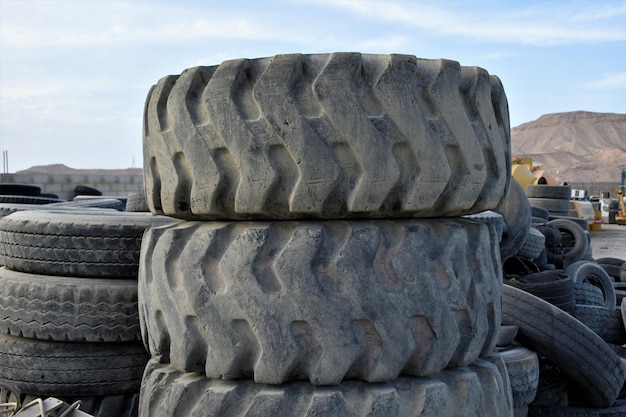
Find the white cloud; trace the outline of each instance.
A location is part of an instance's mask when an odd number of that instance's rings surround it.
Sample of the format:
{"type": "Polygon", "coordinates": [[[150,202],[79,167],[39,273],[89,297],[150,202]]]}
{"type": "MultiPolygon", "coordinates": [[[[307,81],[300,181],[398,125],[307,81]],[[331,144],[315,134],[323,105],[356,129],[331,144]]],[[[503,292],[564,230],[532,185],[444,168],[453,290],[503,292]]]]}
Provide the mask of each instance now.
{"type": "Polygon", "coordinates": [[[604,74],[603,78],[591,82],[586,85],[587,88],[607,90],[622,89],[626,89],[626,72],[620,72],[618,73],[604,74]]]}
{"type": "Polygon", "coordinates": [[[371,18],[404,25],[411,28],[430,31],[437,35],[456,36],[495,43],[509,42],[533,45],[552,45],[582,42],[611,41],[626,41],[623,16],[626,16],[626,5],[622,4],[612,6],[598,7],[597,3],[568,3],[550,4],[504,11],[500,10],[490,11],[489,7],[463,8],[435,6],[421,2],[393,1],[384,2],[367,0],[339,1],[314,1],[314,2],[350,11],[356,14],[371,18]]]}

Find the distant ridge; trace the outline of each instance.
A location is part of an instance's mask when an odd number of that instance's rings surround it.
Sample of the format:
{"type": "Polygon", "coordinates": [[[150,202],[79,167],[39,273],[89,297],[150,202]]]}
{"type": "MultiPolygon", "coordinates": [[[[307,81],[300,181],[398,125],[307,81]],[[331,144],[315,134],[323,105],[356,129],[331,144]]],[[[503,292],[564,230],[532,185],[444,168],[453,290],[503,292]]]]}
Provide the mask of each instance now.
{"type": "Polygon", "coordinates": [[[626,168],[626,114],[612,113],[598,113],[582,111],[558,113],[544,115],[534,121],[522,124],[511,129],[512,152],[514,156],[530,157],[544,164],[550,173],[560,181],[577,182],[616,182],[620,180],[621,170],[626,168]]]}
{"type": "Polygon", "coordinates": [[[94,175],[138,175],[143,173],[143,168],[111,169],[76,169],[68,167],[63,164],[53,164],[49,165],[40,165],[31,167],[25,170],[17,171],[16,174],[24,173],[57,174],[71,175],[73,174],[94,175]]]}

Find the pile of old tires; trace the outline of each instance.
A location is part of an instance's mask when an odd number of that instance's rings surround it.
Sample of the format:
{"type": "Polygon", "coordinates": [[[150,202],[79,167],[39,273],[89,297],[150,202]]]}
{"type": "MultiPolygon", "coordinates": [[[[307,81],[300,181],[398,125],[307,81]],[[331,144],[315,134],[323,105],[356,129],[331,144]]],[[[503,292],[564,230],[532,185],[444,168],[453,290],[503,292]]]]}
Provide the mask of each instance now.
{"type": "MultiPolygon", "coordinates": [[[[619,281],[626,264],[625,260],[609,258],[593,259],[589,235],[577,220],[567,216],[551,219],[547,216],[536,216],[542,212],[532,205],[530,197],[526,204],[516,205],[515,216],[504,217],[513,223],[507,226],[516,230],[518,242],[503,260],[504,288],[502,306],[502,322],[505,328],[515,328],[514,335],[498,346],[506,360],[513,362],[520,371],[519,379],[510,371],[515,406],[525,408],[528,416],[549,417],[626,416],[626,393],[623,388],[626,377],[626,303],[616,293],[622,289],[619,281]]],[[[517,190],[519,200],[524,201],[520,186],[513,185],[511,190],[517,190]]]]}
{"type": "Polygon", "coordinates": [[[5,203],[0,221],[0,346],[0,403],[25,404],[36,398],[56,397],[69,403],[81,401],[80,409],[97,417],[136,417],[141,379],[148,357],[141,340],[137,301],[137,280],[141,239],[146,228],[173,222],[172,218],[144,213],[128,213],[110,209],[92,209],[51,204],[32,206],[22,203],[5,203]]]}
{"type": "Polygon", "coordinates": [[[424,60],[405,55],[362,55],[357,52],[232,60],[213,67],[198,67],[162,79],[149,91],[144,114],[144,167],[147,204],[152,213],[179,218],[182,222],[146,230],[142,243],[139,272],[139,309],[142,337],[151,357],[142,379],[139,415],[145,417],[208,415],[249,416],[511,416],[514,409],[506,365],[495,347],[501,320],[501,262],[499,246],[502,223],[464,217],[496,208],[503,201],[510,183],[510,145],[507,101],[499,80],[485,71],[446,60],[424,60]]]}
{"type": "Polygon", "coordinates": [[[572,192],[571,186],[566,184],[560,185],[534,184],[527,184],[524,189],[527,196],[532,207],[545,210],[549,212],[551,216],[558,217],[569,217],[572,213],[572,206],[570,201],[572,192]]]}

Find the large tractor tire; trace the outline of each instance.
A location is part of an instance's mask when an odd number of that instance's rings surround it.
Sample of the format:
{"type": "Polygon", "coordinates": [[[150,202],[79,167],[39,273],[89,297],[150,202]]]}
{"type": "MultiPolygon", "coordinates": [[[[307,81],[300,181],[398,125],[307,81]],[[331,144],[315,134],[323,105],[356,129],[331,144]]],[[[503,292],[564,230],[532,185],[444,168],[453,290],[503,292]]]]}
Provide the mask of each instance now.
{"type": "Polygon", "coordinates": [[[392,417],[468,416],[512,417],[512,397],[506,368],[501,357],[494,355],[475,362],[467,367],[446,370],[431,377],[401,377],[390,382],[375,384],[352,380],[331,386],[318,386],[303,382],[289,382],[279,386],[259,384],[247,379],[225,381],[208,378],[201,373],[186,373],[178,371],[168,365],[150,361],[143,377],[139,408],[139,417],[219,416],[286,416],[293,417],[326,416],[356,417],[369,416],[392,417]]]}
{"type": "Polygon", "coordinates": [[[153,357],[182,371],[199,371],[213,378],[251,378],[260,383],[279,384],[293,379],[307,380],[316,385],[338,384],[345,379],[360,379],[370,382],[390,381],[401,375],[432,375],[449,366],[466,366],[494,349],[500,324],[501,267],[495,227],[491,224],[461,219],[404,219],[359,221],[189,222],[149,229],[144,236],[139,274],[139,305],[143,339],[153,357]]]}
{"type": "Polygon", "coordinates": [[[357,53],[308,54],[286,54],[268,58],[228,60],[217,66],[188,68],[181,75],[164,77],[149,91],[144,110],[144,177],[148,205],[153,213],[188,219],[327,219],[456,216],[494,209],[506,195],[511,173],[510,134],[507,100],[500,80],[479,67],[462,67],[455,61],[419,59],[409,55],[369,55],[357,53]]]}

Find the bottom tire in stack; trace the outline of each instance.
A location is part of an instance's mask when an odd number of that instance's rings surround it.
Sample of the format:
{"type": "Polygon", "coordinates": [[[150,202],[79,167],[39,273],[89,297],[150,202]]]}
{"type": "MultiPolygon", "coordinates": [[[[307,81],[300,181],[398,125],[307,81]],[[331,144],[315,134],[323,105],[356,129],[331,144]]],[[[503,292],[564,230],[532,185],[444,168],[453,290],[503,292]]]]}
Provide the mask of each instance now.
{"type": "Polygon", "coordinates": [[[160,364],[153,360],[149,362],[143,382],[140,403],[141,415],[154,417],[246,416],[330,416],[353,417],[371,416],[390,417],[449,416],[509,416],[511,412],[511,395],[507,372],[501,357],[497,354],[476,360],[473,364],[466,367],[446,369],[430,377],[415,377],[401,376],[389,382],[371,383],[355,380],[347,380],[337,385],[313,385],[307,382],[290,381],[280,385],[258,384],[249,379],[227,380],[212,379],[199,372],[187,373],[175,370],[171,365],[160,364]]]}
{"type": "Polygon", "coordinates": [[[476,415],[511,416],[512,409],[510,386],[503,360],[493,352],[500,322],[501,266],[495,225],[466,219],[397,220],[184,222],[149,229],[143,238],[139,275],[139,310],[143,339],[152,357],[141,386],[140,416],[243,415],[319,415],[366,416],[476,415]]]}
{"type": "Polygon", "coordinates": [[[137,415],[138,396],[142,375],[149,357],[141,341],[137,302],[137,275],[139,252],[144,230],[152,225],[171,223],[172,219],[161,216],[128,214],[115,211],[88,211],[62,209],[30,211],[19,211],[0,219],[0,262],[6,266],[0,267],[0,388],[2,400],[24,404],[35,398],[55,397],[70,403],[81,399],[81,409],[97,417],[132,417],[137,415]]]}

